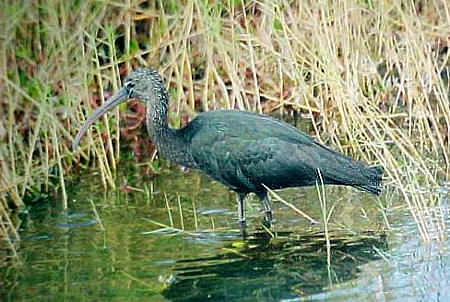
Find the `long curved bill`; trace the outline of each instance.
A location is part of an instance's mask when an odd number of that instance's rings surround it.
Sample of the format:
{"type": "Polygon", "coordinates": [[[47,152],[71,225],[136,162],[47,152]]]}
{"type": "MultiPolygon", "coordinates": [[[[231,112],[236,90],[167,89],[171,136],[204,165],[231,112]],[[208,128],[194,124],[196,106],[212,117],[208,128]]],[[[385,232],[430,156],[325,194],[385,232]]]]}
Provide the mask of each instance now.
{"type": "Polygon", "coordinates": [[[79,144],[81,139],[91,125],[104,114],[111,110],[118,105],[128,100],[129,98],[127,90],[123,87],[106,102],[89,115],[85,122],[77,134],[72,144],[72,150],[75,151],[79,144]]]}

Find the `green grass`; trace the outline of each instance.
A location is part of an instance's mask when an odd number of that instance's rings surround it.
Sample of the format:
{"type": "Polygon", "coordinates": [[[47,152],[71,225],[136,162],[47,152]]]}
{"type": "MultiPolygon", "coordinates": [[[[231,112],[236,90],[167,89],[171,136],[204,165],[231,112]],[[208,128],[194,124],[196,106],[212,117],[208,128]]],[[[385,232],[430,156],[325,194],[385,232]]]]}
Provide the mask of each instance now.
{"type": "MultiPolygon", "coordinates": [[[[401,194],[415,218],[421,235],[426,241],[432,239],[429,234],[438,229],[443,237],[442,224],[429,209],[438,201],[434,192],[442,179],[448,179],[450,115],[448,79],[439,73],[448,67],[450,26],[449,6],[445,1],[294,1],[227,1],[214,3],[200,0],[190,1],[123,1],[4,1],[1,5],[1,20],[7,21],[1,26],[0,71],[0,164],[2,171],[0,182],[0,201],[6,206],[2,218],[13,208],[21,208],[31,192],[60,191],[63,204],[69,202],[65,193],[66,178],[88,165],[97,167],[104,188],[114,188],[114,172],[120,159],[121,143],[130,146],[129,141],[119,139],[119,115],[126,116],[125,108],[118,109],[91,130],[82,142],[81,152],[71,154],[71,141],[93,105],[104,102],[121,84],[120,78],[137,66],[151,66],[161,71],[170,94],[173,123],[182,125],[199,111],[230,108],[288,115],[295,111],[307,122],[310,131],[318,140],[358,159],[385,166],[386,183],[401,194]]],[[[137,133],[137,142],[147,141],[145,134],[137,133]]],[[[11,236],[10,232],[2,230],[1,237],[11,236]]]]}

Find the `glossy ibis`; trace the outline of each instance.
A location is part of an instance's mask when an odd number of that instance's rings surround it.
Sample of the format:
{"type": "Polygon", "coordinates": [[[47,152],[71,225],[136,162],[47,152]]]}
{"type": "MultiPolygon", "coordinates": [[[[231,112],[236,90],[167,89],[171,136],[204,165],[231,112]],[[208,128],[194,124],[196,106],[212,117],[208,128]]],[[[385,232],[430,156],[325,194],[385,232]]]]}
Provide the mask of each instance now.
{"type": "Polygon", "coordinates": [[[343,185],[350,186],[379,195],[381,188],[381,179],[383,171],[382,167],[370,167],[363,163],[340,154],[317,142],[309,136],[290,125],[267,116],[244,111],[228,110],[220,110],[201,113],[183,128],[174,130],[168,126],[168,95],[161,77],[158,72],[147,68],[140,68],[131,73],[125,80],[124,86],[112,97],[88,117],[73,142],[73,151],[78,145],[81,138],[90,126],[101,116],[119,104],[130,99],[138,99],[147,106],[146,121],[149,134],[160,154],[169,160],[183,166],[200,170],[237,193],[238,203],[238,217],[240,224],[245,225],[244,198],[250,193],[254,193],[261,199],[265,214],[265,220],[270,226],[272,214],[266,187],[273,189],[314,185],[320,171],[324,184],[343,185]]]}

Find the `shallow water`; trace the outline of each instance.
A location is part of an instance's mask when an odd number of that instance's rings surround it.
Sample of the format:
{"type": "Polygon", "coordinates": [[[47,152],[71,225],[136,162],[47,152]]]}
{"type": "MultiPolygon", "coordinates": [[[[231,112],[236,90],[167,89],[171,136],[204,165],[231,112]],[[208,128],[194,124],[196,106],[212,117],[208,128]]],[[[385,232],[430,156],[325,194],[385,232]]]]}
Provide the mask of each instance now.
{"type": "MultiPolygon", "coordinates": [[[[22,228],[18,263],[0,268],[0,293],[3,301],[316,301],[450,301],[450,276],[449,241],[423,244],[413,219],[405,209],[384,211],[390,225],[389,230],[379,205],[395,208],[397,197],[392,193],[385,193],[380,199],[349,188],[326,187],[327,210],[331,213],[328,228],[330,244],[330,256],[328,265],[326,239],[323,223],[313,225],[306,219],[279,202],[273,201],[275,222],[270,235],[262,226],[262,215],[259,202],[254,198],[247,202],[248,235],[244,240],[236,224],[235,197],[221,185],[193,171],[186,174],[175,168],[170,171],[165,170],[152,180],[143,181],[136,171],[118,177],[121,189],[104,193],[99,179],[95,174],[84,176],[82,182],[70,188],[70,210],[64,211],[56,204],[44,204],[32,209],[22,228]]],[[[277,192],[284,198],[318,221],[323,221],[316,188],[300,188],[277,192]]],[[[440,210],[445,209],[447,195],[443,194],[440,210]]],[[[448,214],[444,210],[443,225],[449,226],[448,214]]]]}

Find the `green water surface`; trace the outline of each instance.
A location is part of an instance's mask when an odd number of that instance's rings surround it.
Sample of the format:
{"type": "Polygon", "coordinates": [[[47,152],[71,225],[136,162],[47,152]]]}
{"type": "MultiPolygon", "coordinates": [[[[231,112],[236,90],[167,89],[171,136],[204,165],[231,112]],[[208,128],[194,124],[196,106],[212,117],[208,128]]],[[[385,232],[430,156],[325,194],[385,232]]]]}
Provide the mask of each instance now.
{"type": "MultiPolygon", "coordinates": [[[[80,180],[69,186],[70,201],[68,210],[63,210],[58,200],[35,205],[29,212],[21,228],[22,240],[19,245],[17,262],[12,261],[0,268],[0,301],[366,301],[450,301],[449,241],[424,244],[420,238],[415,222],[405,209],[391,210],[400,199],[390,189],[379,198],[350,188],[326,187],[327,216],[331,211],[328,227],[330,249],[328,253],[322,212],[316,187],[284,190],[276,193],[321,223],[315,225],[280,202],[273,201],[275,222],[269,233],[261,224],[263,215],[258,199],[253,197],[247,202],[248,226],[247,237],[243,238],[236,224],[236,197],[221,185],[194,171],[186,173],[174,167],[147,179],[140,176],[138,167],[129,176],[117,175],[118,189],[104,192],[98,174],[83,175],[80,180]]],[[[449,192],[444,192],[439,210],[442,215],[444,225],[448,225],[446,205],[449,192]]]]}

